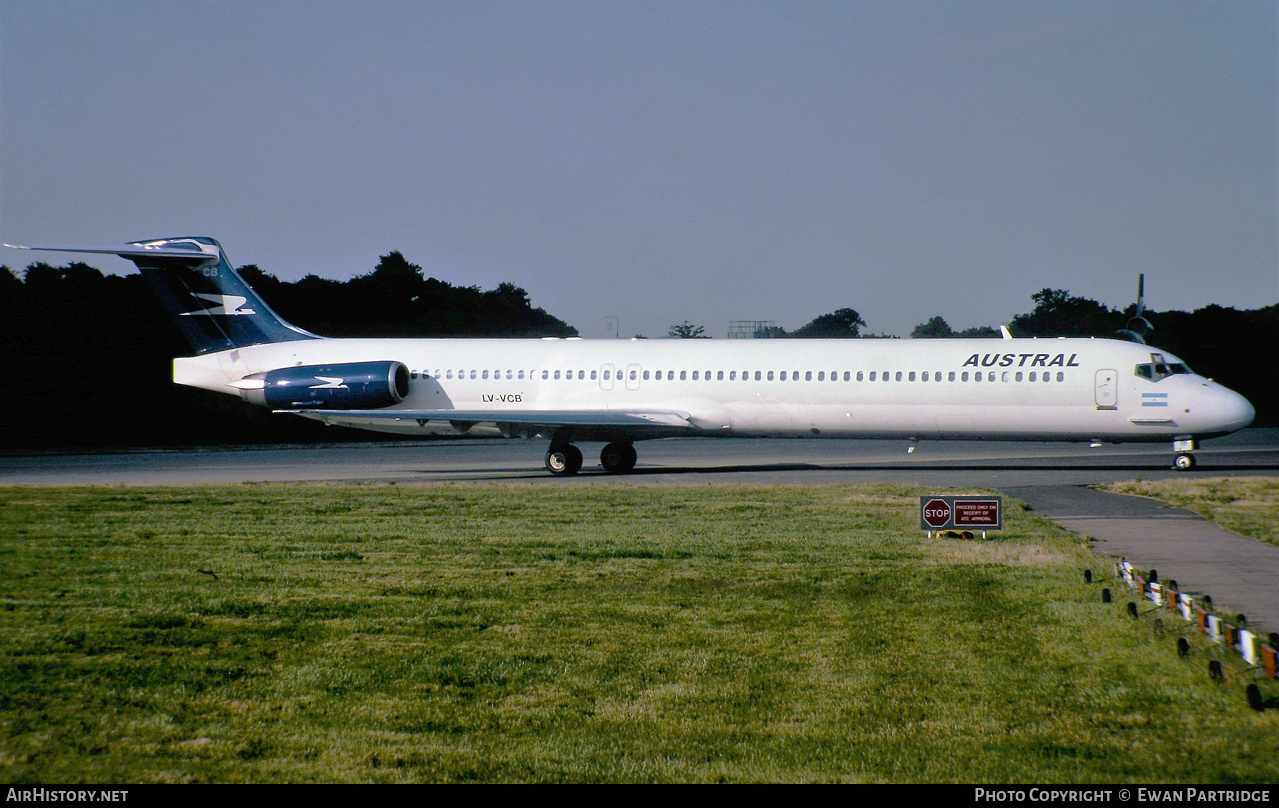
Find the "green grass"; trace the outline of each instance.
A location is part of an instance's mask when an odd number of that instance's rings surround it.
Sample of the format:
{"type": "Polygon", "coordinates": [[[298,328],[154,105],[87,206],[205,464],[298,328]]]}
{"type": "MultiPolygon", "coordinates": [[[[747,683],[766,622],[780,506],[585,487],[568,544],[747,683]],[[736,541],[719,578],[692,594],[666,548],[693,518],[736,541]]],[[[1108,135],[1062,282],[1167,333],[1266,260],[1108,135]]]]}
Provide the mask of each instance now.
{"type": "Polygon", "coordinates": [[[1134,481],[1101,486],[1104,490],[1150,497],[1193,511],[1232,531],[1279,547],[1279,478],[1253,477],[1180,480],[1134,481]]]}
{"type": "Polygon", "coordinates": [[[1101,583],[1085,584],[1081,570],[1109,571],[1079,540],[1009,502],[1005,530],[987,541],[927,540],[918,528],[918,491],[900,486],[782,487],[248,486],[144,489],[0,489],[0,779],[6,782],[453,781],[1275,782],[1279,777],[1279,711],[1252,712],[1241,695],[1246,674],[1228,665],[1229,682],[1213,684],[1198,661],[1178,660],[1170,640],[1100,600],[1101,583]]]}

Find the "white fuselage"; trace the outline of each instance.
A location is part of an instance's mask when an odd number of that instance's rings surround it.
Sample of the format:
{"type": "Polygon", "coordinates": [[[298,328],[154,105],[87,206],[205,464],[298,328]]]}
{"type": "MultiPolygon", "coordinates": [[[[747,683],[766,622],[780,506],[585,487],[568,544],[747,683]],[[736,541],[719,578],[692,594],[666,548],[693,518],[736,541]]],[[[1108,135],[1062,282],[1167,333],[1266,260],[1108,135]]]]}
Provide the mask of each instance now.
{"type": "MultiPolygon", "coordinates": [[[[411,371],[409,396],[387,410],[483,409],[499,424],[504,410],[631,410],[647,408],[685,412],[697,435],[869,438],[1154,441],[1210,437],[1234,431],[1252,422],[1253,408],[1243,397],[1208,379],[1185,371],[1153,378],[1139,375],[1137,368],[1158,361],[1182,368],[1178,359],[1141,344],[1104,339],[1064,339],[898,340],[809,340],[351,339],[318,339],[260,345],[174,360],[175,382],[238,395],[232,383],[252,374],[289,366],[387,360],[403,362],[411,371]]],[[[329,422],[404,434],[437,434],[446,422],[325,417],[329,422]]],[[[647,437],[691,433],[685,428],[647,437]]]]}

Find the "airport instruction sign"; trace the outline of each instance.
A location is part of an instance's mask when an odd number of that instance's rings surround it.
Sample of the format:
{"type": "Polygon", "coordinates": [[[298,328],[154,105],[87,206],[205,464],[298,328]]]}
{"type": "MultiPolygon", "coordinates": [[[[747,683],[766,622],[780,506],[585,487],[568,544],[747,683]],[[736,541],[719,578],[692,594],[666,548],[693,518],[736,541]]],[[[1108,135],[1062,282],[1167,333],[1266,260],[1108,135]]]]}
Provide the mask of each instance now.
{"type": "Polygon", "coordinates": [[[920,527],[924,530],[968,529],[973,530],[1002,530],[1002,496],[980,496],[930,495],[920,497],[920,527]]]}

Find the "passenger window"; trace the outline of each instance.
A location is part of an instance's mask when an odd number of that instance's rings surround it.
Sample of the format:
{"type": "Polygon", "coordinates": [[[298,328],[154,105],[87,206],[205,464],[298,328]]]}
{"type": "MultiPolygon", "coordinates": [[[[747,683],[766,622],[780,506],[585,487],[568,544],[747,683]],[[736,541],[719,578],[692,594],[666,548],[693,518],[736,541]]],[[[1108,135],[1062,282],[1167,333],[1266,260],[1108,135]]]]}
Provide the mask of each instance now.
{"type": "Polygon", "coordinates": [[[633,370],[631,371],[630,372],[630,379],[632,380],[636,380],[637,376],[637,372],[633,370]]]}
{"type": "Polygon", "coordinates": [[[724,378],[724,373],[722,370],[717,372],[717,374],[716,379],[722,381],[724,378]]]}
{"type": "MultiPolygon", "coordinates": [[[[805,371],[805,381],[812,381],[812,371],[805,371]]],[[[823,374],[819,373],[819,382],[822,375],[823,374]]]]}
{"type": "Polygon", "coordinates": [[[597,380],[597,371],[593,369],[590,373],[590,379],[593,380],[597,380]]]}
{"type": "MultiPolygon", "coordinates": [[[[787,381],[787,371],[780,371],[780,381],[787,381]]],[[[769,380],[772,380],[773,376],[770,370],[769,376],[769,380]]]]}
{"type": "Polygon", "coordinates": [[[650,372],[648,371],[643,371],[643,380],[648,380],[650,377],[650,372]]]}
{"type": "Polygon", "coordinates": [[[761,371],[755,371],[754,374],[754,380],[756,381],[760,381],[761,379],[761,371]]]}
{"type": "Polygon", "coordinates": [[[523,380],[524,378],[524,370],[519,370],[517,376],[519,380],[523,380]]]}
{"type": "MultiPolygon", "coordinates": [[[[687,372],[685,371],[680,371],[680,380],[682,381],[687,380],[687,372]]],[[[694,373],[695,377],[696,375],[696,370],[694,373]]]]}
{"type": "Polygon", "coordinates": [[[735,381],[736,379],[736,371],[730,371],[729,378],[730,381],[735,381]]]}
{"type": "Polygon", "coordinates": [[[877,380],[877,371],[871,371],[869,375],[869,381],[873,382],[877,380]]]}
{"type": "Polygon", "coordinates": [[[953,382],[956,380],[956,372],[952,371],[948,373],[948,381],[953,382]]]}
{"type": "Polygon", "coordinates": [[[967,372],[963,372],[961,377],[961,381],[965,382],[969,381],[969,373],[967,372]]]}
{"type": "Polygon", "coordinates": [[[1057,381],[1060,382],[1064,382],[1064,372],[1059,371],[1057,374],[1057,381]]]}
{"type": "Polygon", "coordinates": [[[774,372],[770,370],[770,371],[767,372],[767,380],[770,381],[774,380],[774,372]]]}
{"type": "Polygon", "coordinates": [[[483,372],[482,370],[482,379],[487,380],[489,377],[489,372],[488,370],[484,370],[483,372]]]}

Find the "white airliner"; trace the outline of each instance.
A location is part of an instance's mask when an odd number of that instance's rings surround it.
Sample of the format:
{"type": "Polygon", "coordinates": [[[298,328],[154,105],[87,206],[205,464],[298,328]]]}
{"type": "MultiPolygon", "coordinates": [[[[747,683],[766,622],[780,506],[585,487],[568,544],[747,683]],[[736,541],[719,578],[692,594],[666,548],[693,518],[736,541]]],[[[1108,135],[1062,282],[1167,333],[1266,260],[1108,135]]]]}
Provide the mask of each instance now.
{"type": "Polygon", "coordinates": [[[465,432],[479,426],[517,436],[549,435],[545,466],[554,475],[578,473],[584,461],[576,443],[603,442],[600,463],[607,472],[624,473],[634,468],[636,440],[692,436],[865,438],[1130,442],[1171,441],[1177,469],[1192,469],[1198,441],[1242,429],[1254,419],[1254,407],[1242,396],[1189,370],[1179,359],[1140,343],[1107,339],[1014,339],[1004,330],[1005,339],[869,340],[803,340],[329,339],[285,323],[236,273],[218,242],[206,237],[181,237],[102,247],[24,247],[19,249],[115,254],[134,262],[154,285],[197,353],[173,360],[175,383],[241,396],[248,402],[340,425],[412,436],[465,432]]]}

